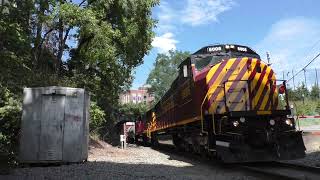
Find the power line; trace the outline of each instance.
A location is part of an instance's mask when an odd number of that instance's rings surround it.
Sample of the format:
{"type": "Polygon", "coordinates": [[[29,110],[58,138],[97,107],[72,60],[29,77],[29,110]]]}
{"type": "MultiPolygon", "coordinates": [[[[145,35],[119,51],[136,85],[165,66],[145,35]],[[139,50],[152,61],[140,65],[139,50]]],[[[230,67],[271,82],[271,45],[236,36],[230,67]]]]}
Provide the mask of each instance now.
{"type": "Polygon", "coordinates": [[[306,67],[307,67],[320,56],[320,53],[318,53],[310,62],[299,71],[295,74],[289,79],[288,80],[287,82],[294,78],[296,76],[303,71],[305,71],[306,67]]]}

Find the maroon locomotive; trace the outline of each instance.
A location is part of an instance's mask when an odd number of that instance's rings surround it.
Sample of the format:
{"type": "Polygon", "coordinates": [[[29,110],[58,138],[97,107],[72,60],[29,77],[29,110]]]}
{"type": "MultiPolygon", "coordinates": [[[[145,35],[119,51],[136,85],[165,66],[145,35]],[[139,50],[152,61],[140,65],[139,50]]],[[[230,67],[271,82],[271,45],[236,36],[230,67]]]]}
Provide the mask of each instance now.
{"type": "Polygon", "coordinates": [[[183,61],[179,67],[179,74],[172,84],[170,88],[157,104],[144,115],[141,119],[136,122],[136,138],[153,145],[158,144],[158,139],[165,135],[172,137],[174,145],[183,150],[214,155],[225,162],[241,162],[266,161],[301,158],[305,156],[305,149],[301,131],[297,131],[295,127],[295,120],[290,116],[290,112],[285,80],[276,80],[275,73],[271,67],[262,61],[257,53],[248,47],[239,45],[226,44],[209,46],[202,48],[183,61]]]}

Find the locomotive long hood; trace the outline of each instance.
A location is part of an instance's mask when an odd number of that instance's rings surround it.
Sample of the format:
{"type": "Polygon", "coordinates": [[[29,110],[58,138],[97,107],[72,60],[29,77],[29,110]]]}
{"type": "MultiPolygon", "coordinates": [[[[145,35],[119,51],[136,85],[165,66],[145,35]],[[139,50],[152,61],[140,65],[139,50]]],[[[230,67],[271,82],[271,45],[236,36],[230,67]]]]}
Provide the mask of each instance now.
{"type": "Polygon", "coordinates": [[[277,109],[278,103],[278,94],[276,86],[276,81],[275,74],[271,67],[261,61],[260,59],[244,57],[242,58],[238,58],[226,59],[212,67],[209,71],[206,77],[206,82],[208,90],[206,99],[209,113],[222,114],[228,111],[252,111],[250,110],[259,111],[265,111],[265,112],[277,109]]]}

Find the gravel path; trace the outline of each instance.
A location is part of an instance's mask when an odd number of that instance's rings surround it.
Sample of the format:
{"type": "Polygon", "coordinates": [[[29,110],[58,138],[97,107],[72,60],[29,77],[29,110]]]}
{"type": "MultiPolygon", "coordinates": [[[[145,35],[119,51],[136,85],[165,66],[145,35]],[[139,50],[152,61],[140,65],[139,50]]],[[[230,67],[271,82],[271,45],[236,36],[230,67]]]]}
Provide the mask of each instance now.
{"type": "Polygon", "coordinates": [[[189,179],[213,179],[248,180],[255,180],[256,178],[239,171],[223,169],[210,165],[206,165],[200,162],[195,162],[179,156],[159,152],[148,147],[140,147],[132,146],[124,150],[114,147],[102,142],[94,147],[96,148],[91,148],[88,162],[80,164],[75,164],[50,167],[19,168],[14,170],[11,175],[4,176],[0,176],[0,179],[19,179],[23,180],[52,179],[78,179],[82,180],[93,179],[114,179],[118,180],[126,179],[130,179],[134,180],[139,179],[172,179],[176,180],[189,179]]]}

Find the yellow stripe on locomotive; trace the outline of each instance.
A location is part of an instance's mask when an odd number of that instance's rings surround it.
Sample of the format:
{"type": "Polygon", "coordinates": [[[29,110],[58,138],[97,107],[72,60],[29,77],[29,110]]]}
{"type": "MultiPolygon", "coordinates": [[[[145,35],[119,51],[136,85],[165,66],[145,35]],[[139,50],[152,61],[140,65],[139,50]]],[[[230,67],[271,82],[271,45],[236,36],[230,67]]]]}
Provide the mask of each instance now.
{"type": "Polygon", "coordinates": [[[276,81],[275,74],[270,66],[255,58],[242,57],[244,58],[234,58],[220,62],[211,68],[206,77],[206,81],[208,88],[208,96],[207,100],[209,109],[209,113],[222,114],[228,111],[247,111],[251,110],[258,111],[271,112],[272,109],[277,109],[278,103],[278,93],[275,81],[276,81]]]}

